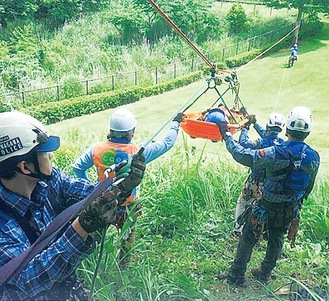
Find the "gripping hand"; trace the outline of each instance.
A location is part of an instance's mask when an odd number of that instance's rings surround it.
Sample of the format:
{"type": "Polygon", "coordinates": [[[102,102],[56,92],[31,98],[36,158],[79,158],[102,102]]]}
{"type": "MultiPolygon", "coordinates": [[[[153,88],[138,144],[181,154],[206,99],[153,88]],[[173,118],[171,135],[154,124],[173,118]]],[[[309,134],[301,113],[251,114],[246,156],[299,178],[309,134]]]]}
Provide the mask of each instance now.
{"type": "Polygon", "coordinates": [[[218,122],[216,123],[218,127],[220,132],[223,139],[226,140],[227,136],[228,136],[227,134],[229,131],[228,127],[226,122],[218,122]]]}
{"type": "Polygon", "coordinates": [[[173,120],[173,121],[177,121],[179,123],[183,122],[181,121],[187,116],[183,113],[178,113],[173,120]]]}
{"type": "Polygon", "coordinates": [[[257,121],[256,116],[253,114],[249,115],[249,119],[248,117],[250,123],[253,124],[255,124],[257,121]]]}
{"type": "Polygon", "coordinates": [[[118,187],[124,192],[126,192],[130,191],[140,184],[143,177],[146,166],[145,163],[145,158],[142,152],[140,154],[136,154],[132,156],[131,167],[131,169],[128,175],[122,182],[118,184],[118,187]]]}
{"type": "Polygon", "coordinates": [[[116,223],[117,202],[116,198],[117,194],[112,191],[108,190],[101,195],[97,198],[82,211],[78,218],[79,222],[82,227],[86,232],[91,233],[101,229],[105,226],[116,223]]]}
{"type": "Polygon", "coordinates": [[[115,175],[116,179],[119,179],[128,177],[131,170],[132,156],[130,155],[129,154],[127,160],[123,160],[123,161],[116,165],[115,170],[115,175]]]}

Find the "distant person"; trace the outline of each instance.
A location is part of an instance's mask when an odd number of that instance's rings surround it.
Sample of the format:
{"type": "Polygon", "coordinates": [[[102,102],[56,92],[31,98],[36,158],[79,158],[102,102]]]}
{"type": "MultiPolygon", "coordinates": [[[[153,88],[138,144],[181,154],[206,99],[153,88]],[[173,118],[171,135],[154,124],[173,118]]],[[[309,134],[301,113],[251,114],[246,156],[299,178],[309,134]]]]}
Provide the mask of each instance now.
{"type": "Polygon", "coordinates": [[[252,269],[252,275],[258,280],[265,283],[271,280],[271,274],[282,251],[285,233],[290,230],[289,237],[293,242],[296,234],[296,225],[294,221],[299,219],[302,204],[312,191],[320,163],[319,153],[307,145],[304,141],[310,133],[312,126],[312,115],[308,108],[302,107],[295,107],[287,117],[286,134],[288,140],[282,144],[260,149],[252,149],[241,146],[233,137],[229,131],[226,123],[218,123],[218,127],[225,141],[228,150],[236,161],[246,166],[266,171],[266,179],[263,186],[261,198],[258,205],[254,207],[245,224],[239,242],[235,259],[228,274],[219,276],[220,280],[225,276],[229,283],[240,286],[244,284],[247,265],[250,260],[254,246],[262,235],[268,235],[266,254],[259,268],[252,269]]]}
{"type": "Polygon", "coordinates": [[[291,49],[291,54],[289,58],[289,66],[293,66],[295,60],[296,61],[297,61],[298,55],[298,48],[297,44],[295,44],[291,47],[290,51],[291,49]]]}
{"type": "MultiPolygon", "coordinates": [[[[86,150],[75,162],[72,166],[73,170],[78,178],[88,179],[86,171],[90,168],[95,165],[97,169],[98,180],[104,179],[104,171],[111,165],[115,163],[118,164],[127,158],[128,154],[134,154],[139,150],[141,146],[132,142],[135,133],[135,129],[137,122],[134,115],[127,109],[122,108],[113,112],[109,122],[109,133],[106,140],[101,142],[96,143],[86,150]]],[[[147,144],[143,153],[145,157],[145,162],[149,163],[162,155],[172,148],[176,140],[180,127],[180,123],[185,115],[179,112],[175,118],[174,118],[169,131],[164,139],[147,144]]],[[[123,225],[127,218],[127,206],[133,203],[137,200],[137,189],[135,188],[125,195],[119,196],[118,221],[117,225],[118,229],[122,229],[123,225]]],[[[133,225],[128,231],[129,233],[126,238],[122,240],[122,247],[118,258],[122,261],[123,267],[128,259],[127,255],[131,249],[135,242],[135,225],[136,219],[133,225]]],[[[131,212],[136,216],[139,211],[140,207],[138,208],[133,207],[135,212],[131,212]]]]}
{"type": "MultiPolygon", "coordinates": [[[[31,116],[18,112],[0,113],[0,268],[24,252],[29,250],[33,244],[48,227],[58,214],[67,208],[88,196],[94,189],[94,185],[88,181],[72,177],[52,166],[53,151],[57,150],[60,145],[60,137],[48,135],[43,124],[31,116]]],[[[67,220],[62,232],[47,246],[40,253],[33,256],[25,266],[0,287],[0,297],[1,301],[26,300],[90,300],[82,284],[77,278],[75,272],[80,263],[92,253],[95,249],[92,236],[93,232],[103,229],[116,222],[117,196],[121,193],[125,194],[141,182],[145,167],[144,158],[142,156],[133,158],[129,166],[125,165],[125,174],[118,169],[115,176],[123,177],[123,181],[117,186],[112,186],[83,210],[78,217],[71,221],[67,220]]],[[[1,273],[1,281],[5,279],[1,273]]]]}
{"type": "MultiPolygon", "coordinates": [[[[273,113],[269,115],[265,130],[257,121],[255,115],[250,115],[249,120],[242,129],[239,138],[239,142],[242,147],[253,149],[260,149],[275,145],[280,145],[285,141],[278,136],[282,131],[285,126],[285,120],[284,116],[278,113],[273,113]],[[248,136],[250,124],[253,124],[255,129],[260,137],[255,140],[250,140],[248,136]]],[[[235,216],[235,226],[233,233],[238,236],[241,236],[242,226],[238,224],[238,219],[245,210],[247,205],[260,199],[262,195],[262,187],[265,180],[265,169],[251,168],[251,172],[245,182],[241,193],[237,202],[235,216]]]]}
{"type": "Polygon", "coordinates": [[[296,43],[292,46],[294,47],[291,47],[291,55],[295,61],[296,59],[297,61],[298,53],[298,47],[296,43]]]}

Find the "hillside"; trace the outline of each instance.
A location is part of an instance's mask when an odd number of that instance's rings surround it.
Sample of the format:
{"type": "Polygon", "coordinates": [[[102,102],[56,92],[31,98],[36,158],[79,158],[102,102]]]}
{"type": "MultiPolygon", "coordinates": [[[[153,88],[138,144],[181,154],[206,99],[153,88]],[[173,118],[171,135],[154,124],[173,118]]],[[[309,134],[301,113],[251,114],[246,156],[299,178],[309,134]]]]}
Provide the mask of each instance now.
{"type": "MultiPolygon", "coordinates": [[[[322,159],[321,170],[327,170],[329,166],[329,138],[326,132],[329,121],[326,117],[328,112],[327,97],[329,91],[326,66],[329,56],[329,24],[327,19],[322,33],[313,39],[301,42],[299,46],[299,59],[293,68],[286,68],[286,64],[289,54],[289,49],[284,49],[272,55],[267,55],[244,68],[237,74],[241,85],[240,97],[250,113],[256,114],[260,123],[265,124],[267,116],[272,112],[278,112],[286,116],[292,107],[299,105],[307,106],[312,110],[314,119],[314,126],[312,133],[308,139],[308,143],[318,150],[322,159]]],[[[137,103],[126,106],[135,114],[138,121],[136,141],[144,141],[150,138],[164,123],[168,121],[183,104],[199,95],[206,87],[203,80],[182,88],[156,96],[143,99],[137,103]]],[[[69,120],[50,126],[50,131],[60,135],[65,139],[66,133],[73,130],[84,136],[88,136],[92,133],[99,133],[99,138],[106,136],[108,121],[113,109],[69,120]]],[[[201,150],[206,142],[206,152],[217,153],[224,150],[224,146],[220,143],[215,144],[201,139],[188,139],[189,147],[196,146],[201,150]]],[[[217,96],[215,92],[210,90],[189,110],[202,110],[210,106],[217,96]]],[[[225,102],[232,105],[232,95],[225,95],[225,102]]],[[[85,147],[92,141],[87,140],[85,147]]],[[[179,139],[178,144],[183,140],[179,139]]]]}
{"type": "MultiPolygon", "coordinates": [[[[234,257],[237,241],[231,234],[235,203],[248,170],[234,162],[227,152],[223,143],[215,143],[198,139],[192,139],[182,132],[173,150],[149,165],[141,187],[141,202],[144,207],[142,216],[138,219],[137,234],[137,244],[131,262],[125,270],[120,270],[116,258],[119,238],[115,229],[108,230],[104,255],[96,283],[96,300],[182,301],[189,300],[201,301],[236,300],[288,300],[289,294],[278,295],[278,290],[282,287],[293,290],[301,290],[314,296],[312,300],[323,300],[315,294],[319,293],[328,300],[328,259],[329,229],[327,203],[329,192],[327,176],[329,160],[327,126],[327,97],[329,90],[326,63],[329,58],[329,25],[327,22],[322,33],[313,39],[299,43],[299,57],[292,69],[285,68],[289,53],[288,49],[266,56],[244,68],[238,74],[241,85],[241,98],[250,113],[255,113],[259,121],[264,124],[269,113],[276,111],[286,115],[295,105],[305,105],[314,112],[314,127],[307,142],[320,152],[322,158],[321,173],[312,194],[304,205],[296,249],[291,249],[287,241],[274,274],[276,279],[265,286],[252,279],[248,271],[248,286],[244,289],[236,289],[217,279],[218,274],[225,272],[234,257]]],[[[62,137],[62,148],[55,153],[56,163],[70,172],[70,165],[77,156],[94,142],[105,139],[108,121],[113,109],[65,121],[48,127],[49,131],[62,137]]],[[[145,99],[127,106],[136,115],[138,122],[135,141],[147,141],[167,121],[171,120],[174,113],[204,85],[204,80],[183,88],[145,99]]],[[[89,287],[97,258],[97,253],[83,263],[79,271],[89,287]]],[[[265,242],[261,241],[256,248],[249,267],[256,267],[264,256],[265,242]]],[[[216,95],[208,93],[190,109],[203,109],[213,102],[216,95]]],[[[163,138],[164,130],[155,139],[163,138]]],[[[231,101],[227,94],[227,103],[231,101]]]]}

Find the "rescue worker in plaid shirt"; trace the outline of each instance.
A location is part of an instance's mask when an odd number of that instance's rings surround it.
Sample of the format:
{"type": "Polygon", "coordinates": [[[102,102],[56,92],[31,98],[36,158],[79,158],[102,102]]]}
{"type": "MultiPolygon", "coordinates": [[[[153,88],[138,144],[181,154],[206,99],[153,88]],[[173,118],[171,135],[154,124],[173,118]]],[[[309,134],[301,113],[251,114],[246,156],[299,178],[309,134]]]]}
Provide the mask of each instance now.
{"type": "MultiPolygon", "coordinates": [[[[228,150],[236,161],[252,168],[265,169],[266,176],[259,205],[254,207],[247,219],[242,231],[242,235],[239,240],[236,256],[228,274],[219,276],[220,279],[226,278],[229,283],[242,287],[245,282],[245,274],[247,265],[250,260],[253,248],[261,235],[268,234],[266,254],[259,268],[252,269],[251,273],[258,280],[265,283],[271,280],[271,274],[282,251],[284,235],[296,220],[298,220],[303,202],[312,191],[320,163],[319,153],[304,142],[312,127],[312,113],[305,107],[295,107],[288,116],[286,130],[287,141],[280,145],[255,150],[243,147],[234,139],[227,128],[227,123],[217,123],[228,150]]],[[[296,232],[289,238],[294,241],[296,232]]]]}
{"type": "MultiPolygon", "coordinates": [[[[285,120],[284,116],[278,113],[273,113],[269,116],[265,130],[257,121],[255,115],[249,115],[249,120],[242,129],[239,138],[239,142],[241,146],[253,149],[260,149],[275,145],[283,144],[284,140],[278,136],[285,126],[285,120]],[[248,134],[251,123],[260,137],[255,140],[250,140],[248,134]]],[[[238,224],[238,219],[244,211],[247,205],[260,199],[262,194],[262,186],[265,179],[265,171],[255,168],[251,168],[251,172],[245,182],[241,193],[237,202],[235,216],[235,226],[233,233],[239,237],[242,231],[242,226],[238,224]]]]}
{"type": "MultiPolygon", "coordinates": [[[[135,153],[140,149],[141,145],[132,142],[135,132],[135,128],[137,124],[135,117],[128,109],[121,108],[113,112],[109,122],[109,133],[106,140],[101,142],[96,143],[86,150],[75,162],[71,167],[78,178],[88,179],[86,171],[95,165],[97,170],[98,180],[104,179],[104,171],[111,165],[115,163],[119,164],[122,160],[126,159],[129,154],[135,153]]],[[[121,242],[121,247],[118,258],[120,261],[120,265],[123,269],[129,261],[129,254],[135,243],[135,235],[136,214],[140,214],[141,206],[134,204],[137,199],[137,188],[135,188],[126,195],[122,194],[119,198],[117,229],[122,229],[124,223],[127,219],[127,215],[128,209],[133,221],[133,223],[124,236],[121,242]]],[[[143,152],[146,164],[158,158],[172,148],[177,138],[181,122],[184,117],[184,113],[178,113],[174,119],[168,132],[164,138],[158,141],[147,144],[143,152]]]]}
{"type": "MultiPolygon", "coordinates": [[[[60,139],[56,136],[49,136],[41,123],[31,116],[18,112],[0,113],[0,268],[30,247],[56,216],[54,202],[64,209],[88,196],[95,186],[86,180],[73,178],[56,168],[52,167],[51,159],[55,150],[60,147],[60,139]]],[[[81,262],[85,258],[95,250],[95,245],[90,234],[107,226],[116,223],[117,202],[116,197],[129,191],[140,183],[144,173],[145,165],[143,155],[135,156],[126,164],[121,164],[121,168],[116,171],[116,179],[123,177],[122,182],[116,186],[111,187],[82,210],[79,216],[67,224],[64,231],[41,252],[32,258],[25,267],[1,286],[0,291],[0,300],[88,300],[88,296],[80,283],[75,276],[75,271],[81,262]]]]}

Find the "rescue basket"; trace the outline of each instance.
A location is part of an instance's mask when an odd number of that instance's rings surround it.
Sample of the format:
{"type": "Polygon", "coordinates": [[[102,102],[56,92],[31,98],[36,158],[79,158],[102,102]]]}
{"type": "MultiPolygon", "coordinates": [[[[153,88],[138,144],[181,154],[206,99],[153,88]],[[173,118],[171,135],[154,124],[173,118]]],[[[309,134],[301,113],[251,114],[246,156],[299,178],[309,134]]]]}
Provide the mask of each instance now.
{"type": "Polygon", "coordinates": [[[211,109],[206,111],[192,112],[185,112],[186,117],[181,123],[181,127],[185,133],[186,133],[192,138],[199,138],[208,139],[213,142],[217,142],[222,140],[222,136],[216,123],[207,121],[207,117],[211,112],[221,110],[223,114],[222,120],[219,122],[226,122],[229,129],[232,134],[233,134],[240,130],[241,128],[248,120],[243,114],[242,112],[232,109],[228,111],[225,107],[222,109],[211,109]]]}

